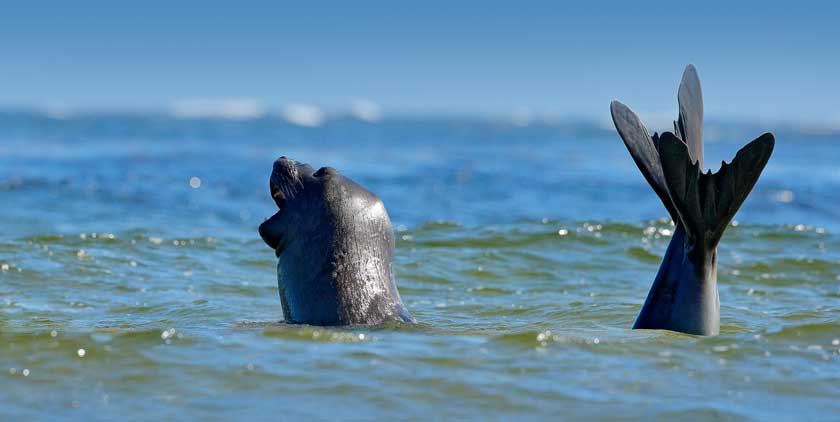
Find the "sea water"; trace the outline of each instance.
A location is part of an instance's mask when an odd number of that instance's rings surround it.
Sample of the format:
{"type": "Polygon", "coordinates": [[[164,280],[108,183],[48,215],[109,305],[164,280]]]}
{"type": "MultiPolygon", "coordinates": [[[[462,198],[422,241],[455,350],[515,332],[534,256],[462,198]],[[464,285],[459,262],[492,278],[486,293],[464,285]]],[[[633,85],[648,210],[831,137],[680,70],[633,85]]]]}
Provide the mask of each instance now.
{"type": "MultiPolygon", "coordinates": [[[[721,336],[699,337],[664,331],[631,330],[675,227],[613,130],[595,126],[536,124],[524,127],[504,122],[470,119],[387,119],[376,124],[337,118],[317,127],[297,127],[269,117],[253,120],[177,119],[163,115],[90,115],[53,118],[31,113],[3,113],[0,124],[0,419],[62,419],[364,419],[797,420],[836,420],[840,406],[840,138],[791,132],[777,133],[777,148],[758,184],[727,231],[718,250],[721,336]],[[380,196],[391,216],[397,240],[395,270],[401,296],[419,323],[415,326],[328,328],[283,324],[276,282],[276,258],[257,235],[257,226],[276,211],[267,186],[273,160],[280,155],[338,170],[380,196]]],[[[761,131],[748,127],[711,136],[706,146],[706,164],[714,170],[761,131]]]]}

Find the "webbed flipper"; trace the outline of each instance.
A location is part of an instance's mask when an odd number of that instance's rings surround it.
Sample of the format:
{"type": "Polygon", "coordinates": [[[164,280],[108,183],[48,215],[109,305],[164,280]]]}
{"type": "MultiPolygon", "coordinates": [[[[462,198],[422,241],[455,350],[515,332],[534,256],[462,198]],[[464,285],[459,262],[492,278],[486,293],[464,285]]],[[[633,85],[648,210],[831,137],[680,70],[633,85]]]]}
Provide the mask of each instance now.
{"type": "Polygon", "coordinates": [[[766,133],[739,150],[732,162],[728,164],[724,162],[717,173],[700,173],[699,162],[692,160],[686,144],[672,133],[667,132],[661,135],[659,153],[667,189],[681,222],[685,227],[689,237],[704,243],[707,248],[716,246],[726,228],[754,186],[771,155],[774,145],[774,138],[772,134],[766,133]]]}
{"type": "Polygon", "coordinates": [[[704,109],[702,91],[698,75],[695,67],[690,64],[684,70],[678,93],[679,116],[675,124],[677,136],[687,144],[690,156],[694,160],[699,162],[699,169],[704,170],[704,156],[703,133],[704,109]]]}
{"type": "Polygon", "coordinates": [[[613,122],[628,151],[642,174],[659,197],[673,219],[677,221],[675,210],[669,196],[658,151],[659,135],[651,136],[636,114],[621,102],[613,100],[610,107],[613,122]]]}

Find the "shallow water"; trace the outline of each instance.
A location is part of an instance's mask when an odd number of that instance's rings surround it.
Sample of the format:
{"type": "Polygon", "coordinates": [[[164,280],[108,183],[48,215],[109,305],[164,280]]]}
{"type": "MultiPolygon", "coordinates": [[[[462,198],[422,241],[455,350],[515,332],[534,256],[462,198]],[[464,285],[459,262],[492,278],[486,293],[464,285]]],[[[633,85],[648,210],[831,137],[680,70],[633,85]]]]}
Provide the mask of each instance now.
{"type": "MultiPolygon", "coordinates": [[[[391,120],[376,125],[338,119],[318,128],[298,128],[267,119],[243,122],[107,116],[55,120],[28,115],[0,115],[0,303],[0,413],[3,419],[42,418],[52,415],[83,419],[235,418],[582,419],[615,420],[831,420],[840,412],[840,177],[838,140],[789,135],[778,139],[775,156],[718,249],[722,325],[720,337],[704,338],[659,331],[630,331],[673,230],[661,204],[644,181],[617,136],[607,132],[569,131],[547,126],[521,128],[487,121],[391,120]],[[274,253],[259,240],[255,227],[276,210],[266,186],[272,162],[278,155],[335,167],[382,197],[397,231],[396,271],[399,290],[420,325],[338,329],[284,325],[277,295],[274,253]]],[[[707,164],[730,159],[747,137],[707,143],[707,164]]]]}

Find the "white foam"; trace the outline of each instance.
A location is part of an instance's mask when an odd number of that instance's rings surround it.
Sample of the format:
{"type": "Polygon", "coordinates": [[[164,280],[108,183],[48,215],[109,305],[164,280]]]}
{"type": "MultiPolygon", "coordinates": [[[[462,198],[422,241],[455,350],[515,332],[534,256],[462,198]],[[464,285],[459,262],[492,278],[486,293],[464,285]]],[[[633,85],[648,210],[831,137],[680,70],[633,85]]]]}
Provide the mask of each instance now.
{"type": "Polygon", "coordinates": [[[251,98],[225,98],[219,99],[203,98],[193,99],[181,100],[173,102],[170,107],[170,111],[172,115],[178,118],[221,118],[237,120],[242,120],[258,118],[265,115],[265,105],[259,100],[251,98]]]}
{"type": "Polygon", "coordinates": [[[355,101],[351,104],[350,113],[356,119],[371,123],[378,122],[382,117],[381,108],[375,103],[368,100],[361,99],[355,101]]]}
{"type": "Polygon", "coordinates": [[[316,106],[308,104],[290,104],[284,108],[281,114],[284,119],[289,123],[300,126],[309,127],[316,127],[322,125],[325,119],[325,115],[323,111],[316,106]]]}

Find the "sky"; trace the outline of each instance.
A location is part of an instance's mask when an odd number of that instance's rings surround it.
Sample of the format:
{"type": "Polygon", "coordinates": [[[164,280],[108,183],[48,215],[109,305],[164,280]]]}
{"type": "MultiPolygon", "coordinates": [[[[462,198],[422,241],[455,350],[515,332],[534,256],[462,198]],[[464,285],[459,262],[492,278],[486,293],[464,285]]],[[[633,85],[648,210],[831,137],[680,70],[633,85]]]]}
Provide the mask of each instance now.
{"type": "Polygon", "coordinates": [[[840,4],[825,2],[717,2],[713,1],[621,2],[494,2],[294,1],[177,2],[152,0],[140,2],[88,1],[66,2],[30,1],[4,5],[0,18],[0,105],[7,107],[57,107],[99,109],[157,109],[199,99],[243,99],[275,107],[291,103],[311,104],[335,110],[362,99],[378,104],[386,112],[428,114],[501,114],[523,112],[550,115],[600,118],[608,114],[610,100],[617,98],[642,114],[673,113],[681,72],[688,62],[697,65],[703,86],[707,116],[714,118],[807,122],[840,121],[840,4]]]}

